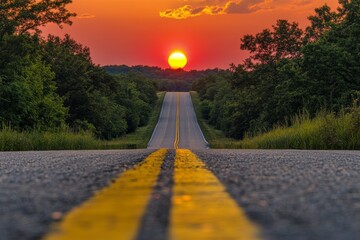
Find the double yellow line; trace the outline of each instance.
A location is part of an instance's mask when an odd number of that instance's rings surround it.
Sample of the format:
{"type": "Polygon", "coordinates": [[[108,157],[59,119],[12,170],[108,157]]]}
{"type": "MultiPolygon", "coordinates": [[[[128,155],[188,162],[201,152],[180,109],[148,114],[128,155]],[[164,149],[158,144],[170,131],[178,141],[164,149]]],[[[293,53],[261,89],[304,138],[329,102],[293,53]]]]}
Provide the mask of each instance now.
{"type": "Polygon", "coordinates": [[[152,191],[156,184],[161,168],[164,159],[167,153],[167,149],[161,149],[148,156],[145,160],[126,171],[117,178],[114,183],[95,194],[92,198],[68,213],[63,222],[53,228],[49,235],[45,236],[44,240],[96,240],[100,239],[113,240],[121,240],[134,239],[140,226],[141,220],[151,196],[152,191]]]}
{"type": "Polygon", "coordinates": [[[178,149],[179,148],[180,134],[180,95],[181,94],[177,93],[177,97],[176,112],[176,125],[175,136],[174,145],[174,149],[178,149]]]}
{"type": "MultiPolygon", "coordinates": [[[[212,172],[208,170],[204,162],[189,150],[179,149],[176,152],[174,170],[174,181],[170,220],[169,239],[174,240],[186,240],[190,239],[205,240],[229,239],[234,240],[259,240],[259,229],[246,216],[243,210],[227,192],[224,186],[212,172]]],[[[162,164],[167,153],[167,149],[160,149],[150,155],[142,162],[121,174],[115,182],[97,193],[91,199],[69,212],[61,223],[53,228],[50,234],[46,236],[44,240],[90,240],[94,239],[119,240],[130,240],[135,239],[140,228],[141,220],[146,212],[148,203],[151,198],[151,194],[158,179],[162,164]]]]}
{"type": "MultiPolygon", "coordinates": [[[[178,92],[177,97],[176,126],[176,134],[174,144],[176,151],[174,167],[174,179],[173,194],[171,202],[169,240],[186,240],[190,239],[205,240],[231,239],[236,240],[259,240],[259,229],[246,216],[243,210],[227,192],[225,187],[211,171],[207,169],[205,163],[189,150],[179,149],[180,111],[180,95],[178,92]]],[[[118,240],[130,240],[135,239],[140,228],[142,218],[146,213],[147,207],[153,190],[158,180],[162,165],[167,153],[167,149],[161,149],[151,154],[142,162],[121,174],[114,183],[95,194],[92,198],[68,213],[62,222],[57,225],[44,239],[49,240],[88,240],[95,239],[118,240]]]]}
{"type": "MultiPolygon", "coordinates": [[[[169,239],[174,240],[216,240],[220,239],[243,240],[259,240],[259,229],[246,216],[243,210],[227,192],[225,187],[197,156],[189,150],[179,148],[176,152],[174,168],[174,181],[170,219],[169,239]]],[[[141,220],[146,213],[147,207],[160,173],[162,164],[167,153],[167,149],[160,149],[150,155],[142,162],[121,174],[115,182],[97,193],[91,199],[69,212],[61,223],[57,226],[46,236],[44,240],[90,240],[94,239],[119,240],[128,240],[135,239],[140,230],[141,220]]]]}

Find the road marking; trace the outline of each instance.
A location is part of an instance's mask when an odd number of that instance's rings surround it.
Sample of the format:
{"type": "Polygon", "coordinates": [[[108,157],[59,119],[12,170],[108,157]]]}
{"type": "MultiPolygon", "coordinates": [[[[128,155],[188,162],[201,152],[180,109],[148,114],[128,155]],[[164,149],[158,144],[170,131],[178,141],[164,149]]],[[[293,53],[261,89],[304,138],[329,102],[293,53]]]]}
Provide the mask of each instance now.
{"type": "Polygon", "coordinates": [[[225,188],[219,181],[214,174],[207,170],[205,164],[194,154],[190,150],[178,149],[176,151],[174,177],[174,185],[171,214],[170,235],[172,240],[194,239],[198,240],[207,239],[225,239],[250,240],[259,239],[258,235],[259,233],[258,227],[251,222],[246,216],[244,212],[231,197],[226,191],[225,188]]]}
{"type": "Polygon", "coordinates": [[[180,139],[180,95],[181,94],[177,93],[177,98],[176,121],[176,128],[174,144],[174,149],[178,149],[178,147],[180,139]]]}
{"type": "Polygon", "coordinates": [[[133,239],[136,235],[141,223],[141,219],[145,211],[153,189],[156,183],[161,170],[161,166],[167,152],[167,149],[161,149],[149,155],[143,162],[138,164],[133,168],[123,172],[114,183],[102,190],[97,194],[79,207],[72,210],[58,226],[49,235],[44,238],[47,240],[62,240],[115,239],[133,239]]]}

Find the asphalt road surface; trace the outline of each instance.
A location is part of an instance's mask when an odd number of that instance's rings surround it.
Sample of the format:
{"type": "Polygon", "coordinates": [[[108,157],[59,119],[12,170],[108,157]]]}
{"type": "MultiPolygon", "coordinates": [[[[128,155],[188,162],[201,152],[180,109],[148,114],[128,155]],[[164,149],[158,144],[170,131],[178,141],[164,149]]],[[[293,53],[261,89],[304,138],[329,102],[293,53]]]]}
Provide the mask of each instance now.
{"type": "Polygon", "coordinates": [[[270,150],[209,150],[195,152],[215,174],[226,187],[230,194],[245,210],[250,219],[260,225],[265,239],[287,239],[291,240],[314,239],[354,240],[360,238],[360,151],[316,151],[270,150]]]}
{"type": "Polygon", "coordinates": [[[0,153],[0,240],[13,240],[38,239],[48,231],[50,226],[55,220],[52,215],[57,212],[64,213],[86,200],[98,190],[105,186],[120,173],[130,168],[140,161],[152,151],[150,150],[140,150],[136,151],[65,151],[43,152],[12,152],[0,153]]]}
{"type": "Polygon", "coordinates": [[[190,94],[186,92],[170,92],[165,95],[162,109],[159,120],[152,137],[148,144],[148,148],[152,149],[167,148],[174,148],[174,141],[176,137],[176,126],[178,123],[179,131],[179,139],[178,148],[189,149],[205,149],[209,147],[198,124],[191,99],[190,94]]]}
{"type": "Polygon", "coordinates": [[[360,238],[360,151],[242,150],[208,150],[201,133],[194,133],[197,129],[189,94],[166,94],[162,115],[149,147],[155,149],[113,151],[65,151],[0,153],[0,240],[39,239],[50,235],[50,239],[237,239],[324,240],[355,240],[360,238]],[[82,232],[91,232],[91,237],[79,237],[70,232],[82,232]],[[121,234],[131,228],[129,237],[115,237],[109,233],[121,234]],[[102,228],[93,234],[89,226],[96,228],[99,222],[102,228]],[[158,151],[156,146],[170,149],[158,151]],[[191,150],[172,149],[176,147],[193,149],[191,150]],[[122,222],[118,219],[125,216],[128,220],[122,222]],[[62,238],[62,233],[70,234],[62,238]],[[249,237],[255,232],[257,236],[249,237]]]}

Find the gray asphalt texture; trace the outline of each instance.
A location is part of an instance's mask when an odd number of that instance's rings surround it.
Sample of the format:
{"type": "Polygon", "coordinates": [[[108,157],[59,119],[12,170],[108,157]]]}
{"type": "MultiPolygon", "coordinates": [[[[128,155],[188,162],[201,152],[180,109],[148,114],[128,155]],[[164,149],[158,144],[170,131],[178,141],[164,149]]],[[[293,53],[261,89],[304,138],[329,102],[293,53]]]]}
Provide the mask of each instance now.
{"type": "Polygon", "coordinates": [[[306,151],[274,150],[208,150],[206,151],[195,151],[226,187],[231,196],[243,207],[250,218],[262,228],[264,239],[297,240],[313,239],[320,240],[351,240],[360,239],[360,151],[306,151]]]}
{"type": "Polygon", "coordinates": [[[153,150],[127,150],[125,151],[66,151],[44,152],[16,152],[0,153],[0,240],[17,240],[38,239],[47,232],[53,220],[51,216],[53,212],[60,212],[64,213],[83,202],[91,196],[98,190],[109,184],[117,175],[125,170],[130,168],[145,158],[153,150]]]}
{"type": "Polygon", "coordinates": [[[168,92],[165,96],[159,120],[152,137],[148,144],[148,148],[152,149],[165,148],[174,149],[174,144],[176,128],[177,97],[179,96],[180,108],[180,117],[179,121],[180,127],[180,135],[179,148],[190,149],[207,149],[208,145],[198,124],[190,94],[187,92],[168,92]]]}

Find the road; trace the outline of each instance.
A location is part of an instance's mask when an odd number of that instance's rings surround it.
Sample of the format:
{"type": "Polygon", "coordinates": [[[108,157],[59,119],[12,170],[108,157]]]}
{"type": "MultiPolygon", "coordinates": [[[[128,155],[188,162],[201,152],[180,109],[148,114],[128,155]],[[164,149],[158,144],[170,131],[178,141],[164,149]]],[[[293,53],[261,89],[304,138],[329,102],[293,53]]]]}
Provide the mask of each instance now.
{"type": "Polygon", "coordinates": [[[193,117],[193,109],[188,93],[167,94],[159,123],[148,149],[140,150],[102,151],[64,151],[0,153],[0,240],[25,239],[210,239],[278,239],[282,240],[325,239],[359,239],[360,231],[360,151],[310,151],[288,150],[209,150],[193,117]]]}
{"type": "Polygon", "coordinates": [[[176,129],[179,128],[179,141],[176,148],[189,149],[205,149],[209,147],[198,124],[191,98],[189,93],[181,92],[176,93],[172,92],[166,94],[159,120],[152,137],[148,144],[148,149],[170,148],[174,148],[174,142],[177,136],[176,129]]]}

